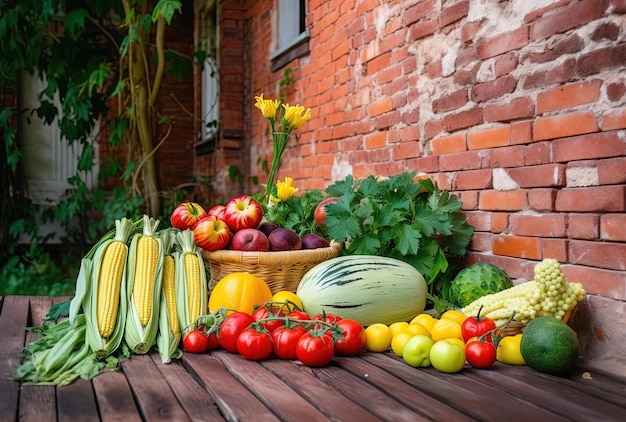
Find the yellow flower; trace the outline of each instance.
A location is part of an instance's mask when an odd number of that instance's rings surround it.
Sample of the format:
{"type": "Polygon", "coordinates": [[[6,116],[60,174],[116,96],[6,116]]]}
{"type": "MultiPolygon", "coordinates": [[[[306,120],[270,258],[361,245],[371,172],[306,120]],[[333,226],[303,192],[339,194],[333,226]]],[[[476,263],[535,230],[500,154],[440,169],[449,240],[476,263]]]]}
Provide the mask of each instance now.
{"type": "Polygon", "coordinates": [[[255,106],[261,110],[262,114],[265,118],[271,119],[275,119],[277,114],[277,110],[280,104],[279,100],[274,100],[264,99],[262,94],[259,96],[255,96],[256,101],[255,106]]]}
{"type": "Polygon", "coordinates": [[[293,179],[289,177],[285,177],[285,181],[283,182],[279,180],[276,184],[277,190],[277,196],[279,201],[285,201],[289,200],[292,196],[300,190],[296,187],[292,186],[293,179]]]}
{"type": "Polygon", "coordinates": [[[305,122],[311,118],[311,109],[306,109],[302,106],[298,105],[294,106],[291,106],[287,104],[283,104],[285,111],[283,119],[287,124],[288,127],[292,129],[297,129],[305,122]]]}

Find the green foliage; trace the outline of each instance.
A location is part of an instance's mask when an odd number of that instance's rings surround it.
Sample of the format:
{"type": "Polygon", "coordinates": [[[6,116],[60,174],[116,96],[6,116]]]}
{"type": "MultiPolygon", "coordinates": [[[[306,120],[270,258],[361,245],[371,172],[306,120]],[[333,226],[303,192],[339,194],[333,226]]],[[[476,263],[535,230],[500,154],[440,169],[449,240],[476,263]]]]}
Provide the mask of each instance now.
{"type": "Polygon", "coordinates": [[[327,214],[325,228],[327,236],[344,245],[346,254],[367,254],[391,257],[402,260],[412,265],[425,277],[431,295],[438,295],[447,288],[449,276],[445,273],[450,269],[448,256],[461,256],[466,253],[473,230],[461,213],[461,201],[446,191],[439,190],[429,178],[415,181],[416,173],[405,172],[380,181],[372,176],[356,181],[351,175],[327,187],[325,191],[329,197],[338,197],[337,201],[326,206],[327,214]]]}
{"type": "Polygon", "coordinates": [[[295,195],[286,201],[273,204],[271,207],[264,207],[266,220],[276,223],[278,226],[288,228],[293,230],[301,236],[305,234],[310,233],[321,235],[323,234],[321,227],[316,224],[314,218],[314,211],[320,201],[324,199],[323,191],[312,189],[306,191],[300,195],[295,195]]]}

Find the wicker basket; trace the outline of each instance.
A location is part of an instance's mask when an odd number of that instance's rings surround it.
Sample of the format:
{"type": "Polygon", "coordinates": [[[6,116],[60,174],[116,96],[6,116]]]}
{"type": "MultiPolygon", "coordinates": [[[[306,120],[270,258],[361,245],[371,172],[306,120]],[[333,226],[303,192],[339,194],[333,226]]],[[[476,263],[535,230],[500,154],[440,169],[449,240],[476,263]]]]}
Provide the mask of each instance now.
{"type": "Polygon", "coordinates": [[[264,280],[268,285],[273,293],[284,290],[295,292],[300,281],[306,272],[318,264],[327,260],[338,256],[341,252],[341,244],[331,240],[330,247],[313,249],[290,251],[256,252],[249,252],[229,250],[221,250],[212,252],[206,251],[202,252],[204,258],[210,265],[210,289],[225,276],[233,272],[248,272],[264,280]]]}
{"type": "MultiPolygon", "coordinates": [[[[526,325],[524,323],[517,321],[510,321],[507,326],[499,330],[502,336],[513,336],[517,334],[522,333],[526,325]]],[[[562,319],[563,322],[568,323],[571,318],[577,309],[577,305],[572,309],[568,310],[565,314],[562,319]]]]}

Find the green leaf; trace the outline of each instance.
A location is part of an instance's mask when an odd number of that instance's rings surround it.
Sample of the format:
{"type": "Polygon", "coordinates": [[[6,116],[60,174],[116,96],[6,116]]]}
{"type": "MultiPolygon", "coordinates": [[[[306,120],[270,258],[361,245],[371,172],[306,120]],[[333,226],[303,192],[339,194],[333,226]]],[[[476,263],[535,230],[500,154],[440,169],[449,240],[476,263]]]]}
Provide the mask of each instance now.
{"type": "Polygon", "coordinates": [[[80,36],[85,24],[85,19],[88,15],[87,11],[81,8],[69,10],[65,15],[63,24],[67,35],[74,39],[76,39],[80,36]]]}
{"type": "Polygon", "coordinates": [[[359,255],[377,255],[381,245],[379,238],[374,234],[368,233],[364,235],[351,240],[348,250],[350,254],[359,255]]]}
{"type": "Polygon", "coordinates": [[[394,237],[396,241],[396,247],[401,255],[416,254],[419,249],[419,240],[422,236],[421,231],[412,224],[401,224],[394,227],[394,237]]]}

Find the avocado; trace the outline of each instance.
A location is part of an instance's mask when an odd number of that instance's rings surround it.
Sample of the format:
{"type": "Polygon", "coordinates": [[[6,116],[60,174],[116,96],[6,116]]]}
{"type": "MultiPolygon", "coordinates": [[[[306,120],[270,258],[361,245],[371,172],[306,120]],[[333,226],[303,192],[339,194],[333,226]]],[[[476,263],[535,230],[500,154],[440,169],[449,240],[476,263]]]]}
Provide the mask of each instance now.
{"type": "Polygon", "coordinates": [[[576,332],[561,320],[551,316],[542,316],[534,319],[529,322],[523,332],[520,348],[521,355],[530,367],[538,371],[557,376],[566,376],[575,366],[581,353],[576,332]]]}

